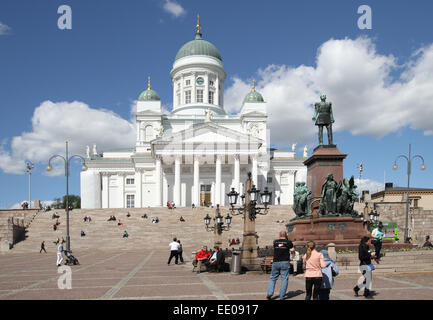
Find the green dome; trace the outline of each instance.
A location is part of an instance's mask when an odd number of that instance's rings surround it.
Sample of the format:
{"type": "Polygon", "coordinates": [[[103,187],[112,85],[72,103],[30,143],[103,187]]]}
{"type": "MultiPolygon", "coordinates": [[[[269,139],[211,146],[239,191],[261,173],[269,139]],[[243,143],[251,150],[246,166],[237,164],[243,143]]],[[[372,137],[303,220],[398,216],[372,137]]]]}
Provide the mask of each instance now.
{"type": "Polygon", "coordinates": [[[143,91],[140,95],[138,99],[138,101],[160,101],[160,98],[158,94],[153,90],[149,88],[147,90],[143,91]]]}
{"type": "Polygon", "coordinates": [[[222,61],[222,58],[216,47],[211,43],[202,39],[201,33],[197,33],[195,40],[190,41],[183,45],[175,57],[175,61],[183,57],[194,55],[204,55],[214,57],[222,61]]]}
{"type": "Polygon", "coordinates": [[[254,89],[246,95],[244,99],[243,103],[250,102],[264,102],[263,96],[254,89]]]}

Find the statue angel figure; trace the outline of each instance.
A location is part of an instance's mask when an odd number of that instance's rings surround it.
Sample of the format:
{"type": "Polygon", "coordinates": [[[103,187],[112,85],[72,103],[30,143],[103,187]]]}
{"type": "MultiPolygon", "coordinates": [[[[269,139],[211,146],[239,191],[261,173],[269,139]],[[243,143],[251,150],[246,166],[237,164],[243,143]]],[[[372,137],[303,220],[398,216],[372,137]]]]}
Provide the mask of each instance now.
{"type": "Polygon", "coordinates": [[[212,117],[212,113],[210,109],[211,108],[208,108],[205,113],[205,122],[211,122],[212,117]]]}
{"type": "Polygon", "coordinates": [[[96,144],[94,144],[93,147],[93,155],[98,155],[96,147],[96,144]]]}
{"type": "Polygon", "coordinates": [[[86,154],[87,158],[90,158],[90,148],[87,144],[86,149],[86,154]]]}
{"type": "Polygon", "coordinates": [[[305,145],[303,151],[303,157],[307,157],[308,155],[308,150],[307,145],[305,145]]]}

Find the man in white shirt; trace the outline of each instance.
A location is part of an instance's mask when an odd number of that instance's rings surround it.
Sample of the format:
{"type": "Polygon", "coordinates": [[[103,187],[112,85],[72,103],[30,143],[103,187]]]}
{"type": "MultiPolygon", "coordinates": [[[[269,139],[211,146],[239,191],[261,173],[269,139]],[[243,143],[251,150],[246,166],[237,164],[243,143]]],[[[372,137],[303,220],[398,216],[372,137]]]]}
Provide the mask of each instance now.
{"type": "Polygon", "coordinates": [[[63,245],[61,242],[58,247],[57,256],[57,263],[56,261],[57,266],[61,266],[61,264],[63,260],[62,251],[63,253],[63,245]]]}
{"type": "Polygon", "coordinates": [[[175,264],[178,264],[178,252],[180,245],[177,241],[177,238],[173,238],[173,243],[172,241],[169,245],[170,251],[170,256],[168,260],[168,266],[170,263],[172,258],[175,257],[175,264]]]}
{"type": "Polygon", "coordinates": [[[297,269],[299,258],[299,253],[297,250],[296,252],[294,248],[291,248],[290,251],[290,264],[292,264],[293,268],[293,273],[294,275],[297,274],[297,269]]]}

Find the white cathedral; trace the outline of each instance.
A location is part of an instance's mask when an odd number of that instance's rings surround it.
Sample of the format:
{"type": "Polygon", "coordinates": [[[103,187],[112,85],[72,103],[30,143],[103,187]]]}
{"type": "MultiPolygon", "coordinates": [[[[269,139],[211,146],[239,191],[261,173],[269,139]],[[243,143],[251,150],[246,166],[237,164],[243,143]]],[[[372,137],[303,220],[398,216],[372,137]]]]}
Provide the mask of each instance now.
{"type": "Polygon", "coordinates": [[[173,85],[173,110],[168,114],[163,114],[160,96],[149,85],[138,97],[136,115],[136,142],[133,148],[109,151],[98,154],[95,145],[92,151],[87,147],[86,171],[81,172],[81,208],[137,208],[165,206],[168,201],[179,207],[190,206],[228,205],[226,194],[233,188],[240,193],[244,193],[244,184],[248,172],[252,172],[252,181],[260,191],[267,187],[271,191],[274,204],[288,205],[293,203],[293,195],[296,181],[306,181],[307,170],[303,163],[307,155],[305,146],[303,156],[296,155],[294,144],[291,151],[271,149],[267,124],[267,104],[254,85],[243,101],[239,115],[227,114],[224,108],[224,83],[226,75],[221,56],[215,46],[202,38],[200,23],[196,27],[195,39],[184,44],[177,53],[170,75],[173,85]]]}

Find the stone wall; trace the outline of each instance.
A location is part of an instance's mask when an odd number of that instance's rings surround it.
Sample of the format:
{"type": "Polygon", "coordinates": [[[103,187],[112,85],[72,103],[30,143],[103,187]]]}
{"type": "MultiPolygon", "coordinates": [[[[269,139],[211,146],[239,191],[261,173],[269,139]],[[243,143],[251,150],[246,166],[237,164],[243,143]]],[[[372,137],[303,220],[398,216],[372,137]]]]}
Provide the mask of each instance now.
{"type": "MultiPolygon", "coordinates": [[[[422,208],[410,208],[408,223],[409,229],[409,236],[413,239],[412,243],[420,245],[424,243],[426,234],[427,235],[433,236],[433,210],[425,210],[422,208]]],[[[405,203],[397,202],[390,202],[386,203],[375,203],[377,211],[380,215],[380,221],[396,222],[398,226],[398,231],[400,238],[400,242],[402,242],[404,234],[406,214],[406,207],[405,203]]]]}
{"type": "Polygon", "coordinates": [[[0,210],[0,251],[6,251],[12,248],[14,244],[26,239],[26,229],[30,224],[33,220],[39,210],[33,209],[25,210],[19,209],[17,210],[0,210]]]}

